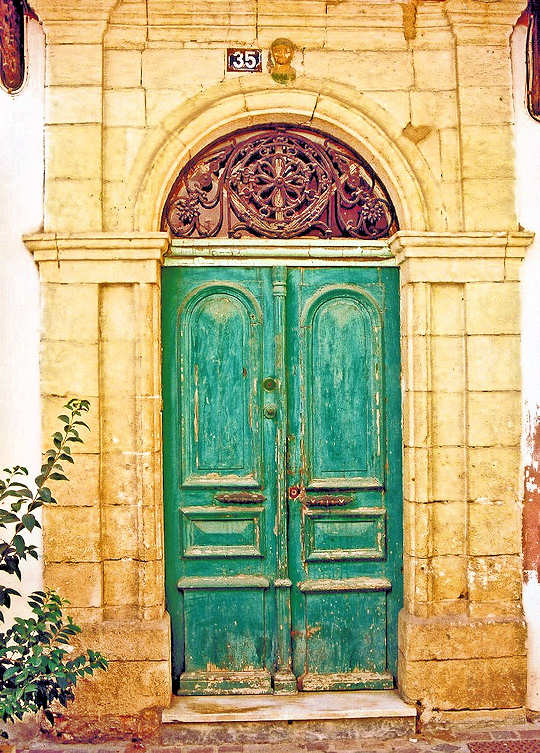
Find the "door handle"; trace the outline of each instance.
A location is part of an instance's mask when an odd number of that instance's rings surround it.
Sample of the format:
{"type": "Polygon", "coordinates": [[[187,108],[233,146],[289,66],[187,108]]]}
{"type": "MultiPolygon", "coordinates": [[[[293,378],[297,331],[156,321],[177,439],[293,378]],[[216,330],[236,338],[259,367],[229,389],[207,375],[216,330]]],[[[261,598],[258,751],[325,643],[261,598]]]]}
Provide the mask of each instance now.
{"type": "Polygon", "coordinates": [[[346,495],[326,495],[308,496],[304,487],[297,485],[289,487],[289,498],[293,500],[297,499],[303,505],[311,507],[335,507],[344,506],[353,501],[353,497],[346,495]]]}
{"type": "Polygon", "coordinates": [[[233,503],[238,504],[247,504],[264,502],[266,498],[263,494],[258,492],[239,491],[237,492],[231,492],[219,493],[214,496],[214,499],[220,502],[227,504],[233,503]]]}

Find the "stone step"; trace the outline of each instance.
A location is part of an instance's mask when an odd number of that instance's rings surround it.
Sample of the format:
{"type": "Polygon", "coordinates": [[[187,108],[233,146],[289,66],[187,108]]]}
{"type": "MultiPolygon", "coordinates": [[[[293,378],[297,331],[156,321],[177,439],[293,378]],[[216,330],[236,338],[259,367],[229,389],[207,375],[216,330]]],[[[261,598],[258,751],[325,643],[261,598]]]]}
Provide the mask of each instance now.
{"type": "Polygon", "coordinates": [[[163,744],[195,745],[272,743],[289,745],[314,743],[324,740],[352,740],[364,738],[384,738],[414,734],[416,719],[416,708],[401,701],[396,691],[303,692],[293,696],[274,695],[262,696],[206,696],[174,697],[170,707],[164,710],[162,718],[161,740],[163,744]]]}

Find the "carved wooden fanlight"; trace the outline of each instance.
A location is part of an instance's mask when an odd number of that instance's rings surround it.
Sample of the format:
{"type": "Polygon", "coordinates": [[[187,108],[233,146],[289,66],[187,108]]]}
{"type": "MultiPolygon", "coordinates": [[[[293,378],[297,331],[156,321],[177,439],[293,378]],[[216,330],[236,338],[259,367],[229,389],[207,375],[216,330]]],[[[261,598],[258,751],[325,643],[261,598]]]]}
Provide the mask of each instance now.
{"type": "Polygon", "coordinates": [[[303,236],[373,239],[390,236],[398,229],[396,213],[388,192],[367,161],[340,141],[311,128],[281,124],[269,124],[239,131],[219,139],[204,149],[181,170],[165,203],[161,227],[177,237],[250,237],[289,238],[303,236]]]}
{"type": "Polygon", "coordinates": [[[15,92],[21,87],[24,81],[25,62],[24,57],[24,17],[25,9],[24,0],[0,0],[0,82],[10,92],[15,92]]]}
{"type": "Polygon", "coordinates": [[[528,8],[529,16],[527,43],[527,104],[530,115],[537,120],[540,120],[540,0],[529,0],[529,4],[528,8]]]}

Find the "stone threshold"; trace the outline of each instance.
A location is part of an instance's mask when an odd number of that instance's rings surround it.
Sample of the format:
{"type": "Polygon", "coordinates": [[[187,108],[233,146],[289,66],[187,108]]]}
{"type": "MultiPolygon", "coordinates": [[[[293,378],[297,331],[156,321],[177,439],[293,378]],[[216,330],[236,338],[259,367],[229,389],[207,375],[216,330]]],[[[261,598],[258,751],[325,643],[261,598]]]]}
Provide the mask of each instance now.
{"type": "Polygon", "coordinates": [[[407,720],[416,718],[416,708],[403,702],[395,690],[376,691],[310,692],[293,695],[195,696],[173,696],[171,705],[162,712],[162,724],[175,723],[191,723],[290,721],[364,719],[395,719],[407,720]]]}

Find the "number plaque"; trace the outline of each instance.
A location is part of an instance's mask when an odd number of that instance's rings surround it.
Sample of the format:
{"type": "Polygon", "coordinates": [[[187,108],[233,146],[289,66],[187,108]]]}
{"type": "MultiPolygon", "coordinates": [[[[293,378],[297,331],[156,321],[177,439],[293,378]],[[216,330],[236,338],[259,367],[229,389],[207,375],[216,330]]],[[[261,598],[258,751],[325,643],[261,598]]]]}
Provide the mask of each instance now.
{"type": "Polygon", "coordinates": [[[227,72],[262,72],[262,50],[258,49],[238,48],[229,48],[227,51],[227,72]]]}

